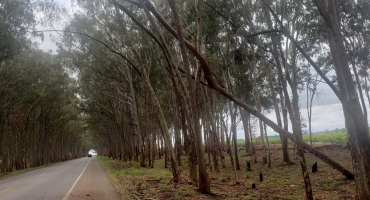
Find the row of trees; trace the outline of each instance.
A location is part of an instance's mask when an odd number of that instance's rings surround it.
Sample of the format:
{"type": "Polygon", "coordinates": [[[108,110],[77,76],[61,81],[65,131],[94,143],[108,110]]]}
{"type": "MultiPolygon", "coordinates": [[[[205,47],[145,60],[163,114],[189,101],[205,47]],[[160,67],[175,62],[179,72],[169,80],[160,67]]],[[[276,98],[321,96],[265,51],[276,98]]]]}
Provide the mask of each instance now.
{"type": "MultiPolygon", "coordinates": [[[[36,49],[30,40],[33,35],[28,33],[32,31],[36,23],[33,9],[40,5],[25,1],[6,1],[0,1],[0,104],[0,169],[2,173],[33,167],[85,156],[88,150],[88,136],[85,130],[85,122],[78,106],[79,100],[76,95],[77,91],[76,81],[67,74],[61,59],[56,56],[36,49]]],[[[41,34],[32,34],[36,37],[41,34]]]]}
{"type": "Polygon", "coordinates": [[[79,0],[78,5],[81,9],[66,27],[60,47],[60,54],[65,60],[65,64],[78,72],[82,103],[89,125],[88,131],[94,138],[99,152],[123,160],[138,160],[143,167],[147,165],[153,166],[153,159],[165,149],[175,181],[181,181],[178,166],[182,164],[180,157],[184,152],[188,156],[189,172],[192,182],[199,186],[200,192],[211,193],[206,163],[218,170],[220,164],[225,167],[222,151],[226,148],[229,153],[234,170],[240,170],[236,140],[236,129],[239,118],[244,127],[247,152],[253,152],[250,144],[251,126],[251,114],[259,119],[263,151],[263,161],[268,164],[268,148],[265,144],[266,124],[280,134],[285,165],[291,163],[287,149],[287,139],[295,142],[303,178],[306,188],[306,199],[314,199],[303,150],[307,150],[330,165],[348,178],[355,179],[358,194],[361,199],[369,198],[370,178],[370,145],[365,98],[369,99],[367,64],[369,59],[369,4],[365,1],[298,1],[236,0],[232,1],[200,0],[185,1],[113,0],[79,0]],[[320,81],[329,85],[342,103],[354,168],[353,173],[302,141],[302,125],[299,101],[299,93],[305,88],[312,96],[307,105],[312,104],[313,95],[317,94],[317,86],[320,81]],[[275,111],[277,121],[273,122],[260,113],[271,108],[275,111]],[[287,132],[290,120],[293,133],[287,132]],[[334,69],[335,76],[326,75],[334,69]],[[208,160],[204,153],[204,149],[208,154],[208,160]]]}

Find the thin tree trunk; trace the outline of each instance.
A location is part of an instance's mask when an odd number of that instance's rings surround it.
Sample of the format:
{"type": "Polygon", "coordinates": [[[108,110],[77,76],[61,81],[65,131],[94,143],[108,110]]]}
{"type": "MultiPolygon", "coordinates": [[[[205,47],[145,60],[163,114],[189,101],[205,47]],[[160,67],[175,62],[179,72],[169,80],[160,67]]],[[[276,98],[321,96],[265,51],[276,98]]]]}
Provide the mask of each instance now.
{"type": "Polygon", "coordinates": [[[249,131],[249,122],[250,114],[246,111],[243,109],[239,108],[240,113],[244,129],[245,141],[245,148],[246,153],[250,153],[251,151],[251,145],[249,131]]]}
{"type": "MultiPolygon", "coordinates": [[[[267,164],[266,148],[264,140],[265,140],[264,137],[265,139],[264,134],[264,129],[262,120],[259,120],[260,134],[261,144],[262,158],[264,166],[266,164],[267,164]]],[[[260,113],[260,110],[259,111],[260,113]]]]}
{"type": "Polygon", "coordinates": [[[213,117],[212,113],[214,113],[212,110],[213,101],[212,100],[213,95],[209,95],[210,91],[205,90],[205,92],[206,94],[202,96],[205,98],[205,102],[207,102],[209,103],[205,103],[205,112],[206,116],[211,128],[210,133],[210,142],[211,146],[210,148],[212,153],[214,170],[217,172],[219,172],[218,160],[217,153],[219,148],[218,145],[217,130],[214,118],[213,117]],[[209,99],[207,98],[208,96],[209,98],[209,99]]]}
{"type": "Polygon", "coordinates": [[[137,110],[137,106],[134,88],[132,82],[131,69],[127,69],[126,72],[126,76],[127,78],[129,83],[130,93],[132,100],[132,106],[130,106],[132,117],[133,123],[134,133],[137,137],[137,142],[139,150],[140,158],[140,163],[141,167],[145,167],[145,153],[143,150],[144,146],[143,143],[143,139],[140,127],[137,110]]]}
{"type": "MultiPolygon", "coordinates": [[[[193,82],[191,76],[191,71],[186,50],[184,37],[183,34],[179,17],[177,12],[175,0],[168,0],[174,17],[174,20],[176,25],[179,38],[180,48],[183,60],[185,71],[187,83],[190,99],[190,109],[192,113],[192,122],[193,126],[196,151],[198,164],[199,176],[199,191],[203,193],[211,193],[210,185],[210,181],[209,177],[204,160],[204,155],[202,142],[201,135],[201,131],[199,123],[199,114],[197,109],[197,105],[195,97],[195,86],[193,86],[193,82]]],[[[196,75],[199,77],[199,74],[196,75]]]]}
{"type": "Polygon", "coordinates": [[[236,173],[236,166],[233,156],[233,152],[231,146],[231,142],[232,130],[230,130],[230,134],[227,134],[227,130],[225,121],[223,121],[223,124],[225,128],[226,133],[225,131],[225,133],[227,137],[226,136],[227,142],[227,150],[229,154],[230,158],[230,163],[231,161],[234,176],[235,182],[235,184],[239,184],[238,179],[238,177],[236,173]]]}
{"type": "Polygon", "coordinates": [[[131,39],[130,39],[128,34],[127,33],[125,26],[123,26],[123,30],[125,31],[126,38],[126,42],[130,45],[133,52],[137,61],[139,62],[140,70],[141,74],[144,84],[149,92],[150,98],[153,102],[154,108],[158,116],[163,135],[163,139],[164,139],[166,144],[166,148],[168,151],[170,157],[171,163],[172,172],[174,177],[174,181],[176,182],[180,181],[180,176],[178,166],[178,164],[175,157],[174,151],[167,124],[164,115],[157,97],[152,87],[144,65],[139,54],[135,49],[131,39]]]}
{"type": "MultiPolygon", "coordinates": [[[[292,124],[293,132],[296,136],[302,140],[302,133],[300,115],[298,102],[297,81],[297,77],[298,75],[296,71],[295,61],[296,57],[296,47],[293,50],[293,59],[292,63],[293,67],[292,68],[293,80],[291,85],[293,97],[292,102],[293,105],[288,104],[286,105],[288,109],[292,124]]],[[[309,176],[304,155],[304,150],[301,145],[297,144],[297,155],[299,159],[301,167],[303,178],[305,184],[306,198],[311,200],[313,197],[311,185],[309,176]]],[[[277,41],[272,37],[273,42],[273,46],[275,59],[278,71],[278,76],[282,83],[283,87],[283,91],[286,99],[290,102],[289,98],[289,94],[287,90],[287,85],[283,75],[282,69],[279,58],[278,53],[277,41]]],[[[268,5],[265,3],[268,28],[272,28],[272,21],[268,12],[268,5]]]]}
{"type": "Polygon", "coordinates": [[[367,117],[367,111],[362,89],[361,84],[357,70],[356,66],[355,65],[355,60],[354,60],[355,58],[354,57],[351,61],[352,65],[353,73],[354,71],[355,79],[357,84],[357,88],[360,98],[363,112],[364,116],[366,122],[368,122],[367,117]]]}
{"type": "Polygon", "coordinates": [[[253,147],[253,142],[252,127],[251,119],[249,116],[249,128],[248,126],[251,142],[252,154],[254,158],[254,163],[257,163],[257,158],[254,146],[253,147]]]}
{"type": "Polygon", "coordinates": [[[180,102],[182,100],[178,97],[179,95],[174,94],[177,92],[173,92],[173,124],[174,128],[175,144],[175,151],[177,159],[178,165],[181,166],[181,155],[182,149],[180,131],[179,120],[180,112],[179,107],[176,103],[176,100],[180,102]]]}
{"type": "Polygon", "coordinates": [[[238,153],[237,141],[236,132],[237,134],[236,125],[236,118],[237,110],[232,108],[231,102],[229,102],[229,106],[231,118],[231,130],[230,130],[232,134],[232,142],[234,150],[235,162],[235,168],[236,170],[240,170],[240,166],[239,162],[238,153]]]}
{"type": "MultiPolygon", "coordinates": [[[[275,87],[274,89],[271,72],[272,71],[267,62],[265,58],[263,58],[262,61],[266,71],[272,99],[276,117],[277,117],[277,122],[280,127],[283,127],[279,108],[278,103],[275,92],[275,87]]],[[[284,164],[289,164],[291,163],[288,152],[287,138],[279,134],[280,137],[282,141],[283,161],[284,164]]],[[[277,67],[281,67],[278,50],[277,47],[277,43],[276,36],[272,35],[271,38],[273,42],[273,53],[277,67]]],[[[253,33],[257,33],[254,27],[254,23],[249,15],[246,15],[253,33]]],[[[269,23],[270,19],[268,17],[268,23],[269,29],[273,30],[271,23],[269,23]]],[[[257,37],[257,41],[260,46],[262,46],[262,42],[257,37]]],[[[284,107],[281,108],[284,109],[284,107]]]]}
{"type": "Polygon", "coordinates": [[[309,130],[310,141],[310,145],[313,146],[312,141],[312,122],[311,124],[312,120],[312,104],[315,93],[314,91],[316,90],[316,86],[315,85],[313,89],[311,94],[311,92],[309,92],[309,82],[307,82],[307,107],[309,130]]]}
{"type": "Polygon", "coordinates": [[[267,128],[265,122],[264,125],[264,129],[266,140],[267,145],[268,157],[268,168],[272,167],[271,166],[271,156],[269,142],[267,132],[267,128]]]}

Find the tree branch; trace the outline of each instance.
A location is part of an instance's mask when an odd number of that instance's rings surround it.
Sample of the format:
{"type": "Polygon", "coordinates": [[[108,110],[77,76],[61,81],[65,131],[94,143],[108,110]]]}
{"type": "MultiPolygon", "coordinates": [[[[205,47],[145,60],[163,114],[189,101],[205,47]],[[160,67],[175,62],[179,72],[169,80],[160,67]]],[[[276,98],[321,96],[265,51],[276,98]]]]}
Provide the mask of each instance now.
{"type": "Polygon", "coordinates": [[[320,68],[310,57],[303,49],[298,43],[291,35],[280,20],[278,16],[277,15],[266,2],[267,1],[263,0],[262,1],[266,6],[266,7],[273,16],[276,21],[280,26],[283,34],[293,43],[300,52],[307,60],[313,67],[316,71],[325,81],[330,87],[336,95],[343,105],[347,104],[346,103],[344,97],[342,96],[334,85],[325,75],[321,70],[320,68]]]}
{"type": "Polygon", "coordinates": [[[109,47],[108,45],[101,41],[87,34],[73,31],[61,30],[43,30],[39,31],[33,31],[36,32],[62,32],[75,34],[82,35],[88,38],[101,44],[105,47],[110,51],[115,54],[120,56],[125,60],[130,63],[130,65],[134,68],[136,72],[140,75],[140,72],[132,62],[119,52],[116,51],[109,47]]]}

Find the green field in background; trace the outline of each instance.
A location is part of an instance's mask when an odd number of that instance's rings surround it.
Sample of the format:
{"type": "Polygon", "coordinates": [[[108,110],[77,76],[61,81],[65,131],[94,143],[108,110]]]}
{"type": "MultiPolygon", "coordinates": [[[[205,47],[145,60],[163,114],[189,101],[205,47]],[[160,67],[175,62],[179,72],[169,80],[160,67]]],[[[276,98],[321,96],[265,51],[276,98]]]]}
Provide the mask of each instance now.
{"type": "MultiPolygon", "coordinates": [[[[329,133],[320,133],[312,134],[312,141],[315,142],[328,142],[336,144],[344,144],[346,141],[347,136],[347,132],[331,132],[329,133]]],[[[268,139],[270,144],[279,144],[280,142],[280,137],[278,136],[269,136],[268,139]]],[[[303,136],[303,140],[306,142],[310,142],[310,138],[309,134],[304,134],[303,136]]],[[[237,141],[238,146],[244,146],[245,142],[246,141],[242,139],[237,141]]],[[[253,139],[253,143],[255,144],[259,144],[261,142],[260,139],[253,139]]]]}

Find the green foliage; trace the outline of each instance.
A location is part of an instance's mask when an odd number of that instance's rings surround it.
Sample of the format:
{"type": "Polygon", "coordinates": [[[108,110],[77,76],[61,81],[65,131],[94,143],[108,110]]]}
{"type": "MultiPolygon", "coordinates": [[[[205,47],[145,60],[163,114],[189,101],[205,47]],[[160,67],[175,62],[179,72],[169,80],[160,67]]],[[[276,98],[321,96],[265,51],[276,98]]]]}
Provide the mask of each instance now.
{"type": "Polygon", "coordinates": [[[2,73],[0,73],[0,116],[1,120],[0,143],[3,148],[0,151],[0,157],[2,160],[13,159],[16,157],[25,159],[28,164],[16,167],[12,165],[5,166],[3,161],[1,172],[5,172],[52,163],[73,158],[73,157],[84,156],[88,150],[84,148],[84,133],[83,128],[84,124],[78,109],[79,100],[75,94],[76,90],[76,86],[74,80],[67,75],[57,57],[39,50],[29,49],[29,50],[2,62],[2,73]],[[41,155],[49,154],[49,159],[42,161],[35,160],[41,155]],[[11,144],[17,144],[16,147],[11,144]]]}
{"type": "Polygon", "coordinates": [[[30,41],[27,39],[26,34],[29,30],[34,28],[35,23],[35,19],[34,14],[32,10],[32,5],[30,1],[20,0],[2,0],[0,3],[0,62],[4,59],[12,57],[21,52],[26,46],[30,44],[30,41]]]}
{"type": "Polygon", "coordinates": [[[345,183],[343,180],[335,180],[331,178],[322,178],[321,181],[322,181],[325,188],[325,189],[330,190],[336,187],[345,183]]]}

